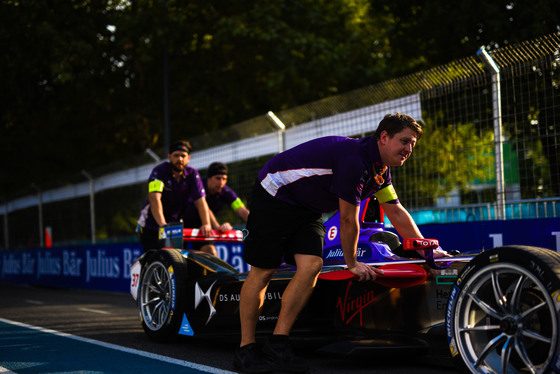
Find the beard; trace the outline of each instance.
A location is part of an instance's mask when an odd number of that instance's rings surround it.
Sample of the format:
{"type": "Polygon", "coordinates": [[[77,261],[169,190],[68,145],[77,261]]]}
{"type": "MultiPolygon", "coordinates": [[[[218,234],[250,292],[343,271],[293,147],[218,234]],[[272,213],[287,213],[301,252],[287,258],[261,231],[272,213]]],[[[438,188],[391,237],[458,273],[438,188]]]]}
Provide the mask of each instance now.
{"type": "Polygon", "coordinates": [[[185,166],[180,162],[176,162],[175,164],[172,164],[172,167],[173,171],[178,172],[183,172],[185,166]]]}

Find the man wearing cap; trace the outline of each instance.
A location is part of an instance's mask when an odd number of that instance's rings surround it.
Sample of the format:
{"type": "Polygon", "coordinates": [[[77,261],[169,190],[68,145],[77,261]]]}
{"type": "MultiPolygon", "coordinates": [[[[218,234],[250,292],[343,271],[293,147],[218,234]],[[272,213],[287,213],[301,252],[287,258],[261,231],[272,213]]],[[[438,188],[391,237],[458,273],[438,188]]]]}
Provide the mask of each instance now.
{"type": "MultiPolygon", "coordinates": [[[[242,201],[230,187],[226,185],[228,177],[228,166],[221,162],[214,162],[208,166],[207,174],[207,178],[203,178],[202,182],[206,192],[206,200],[210,210],[210,219],[213,230],[228,231],[232,229],[231,223],[226,222],[221,224],[216,220],[216,215],[223,207],[228,206],[234,211],[246,222],[248,218],[249,212],[242,201]]],[[[196,212],[195,204],[189,204],[183,215],[183,220],[185,227],[197,227],[199,224],[199,216],[196,212]]],[[[195,248],[214,255],[218,255],[215,248],[212,244],[207,244],[202,246],[193,245],[195,248]]]]}
{"type": "Polygon", "coordinates": [[[209,209],[205,199],[206,193],[198,171],[194,168],[187,166],[190,160],[191,145],[186,141],[179,141],[171,144],[168,155],[168,160],[156,166],[152,171],[148,180],[148,201],[143,205],[138,223],[140,238],[144,251],[160,247],[158,237],[158,228],[167,224],[180,221],[183,212],[189,200],[193,202],[199,217],[201,233],[206,236],[211,232],[211,225],[209,209]]]}

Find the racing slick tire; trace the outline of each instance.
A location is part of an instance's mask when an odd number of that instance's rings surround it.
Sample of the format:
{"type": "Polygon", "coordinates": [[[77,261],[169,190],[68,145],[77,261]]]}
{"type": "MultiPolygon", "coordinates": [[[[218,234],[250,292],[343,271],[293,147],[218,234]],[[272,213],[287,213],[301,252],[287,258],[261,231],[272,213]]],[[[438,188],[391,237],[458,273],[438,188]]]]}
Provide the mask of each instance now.
{"type": "Polygon", "coordinates": [[[560,373],[560,254],[547,249],[524,246],[506,246],[496,248],[482,253],[473,259],[462,271],[451,290],[446,315],[446,332],[450,350],[457,367],[467,373],[560,373]]]}
{"type": "Polygon", "coordinates": [[[140,276],[140,281],[138,293],[138,306],[143,328],[148,337],[159,342],[172,342],[178,339],[178,332],[181,326],[182,319],[185,309],[185,288],[187,273],[185,263],[178,249],[162,249],[154,252],[147,258],[140,276]]]}

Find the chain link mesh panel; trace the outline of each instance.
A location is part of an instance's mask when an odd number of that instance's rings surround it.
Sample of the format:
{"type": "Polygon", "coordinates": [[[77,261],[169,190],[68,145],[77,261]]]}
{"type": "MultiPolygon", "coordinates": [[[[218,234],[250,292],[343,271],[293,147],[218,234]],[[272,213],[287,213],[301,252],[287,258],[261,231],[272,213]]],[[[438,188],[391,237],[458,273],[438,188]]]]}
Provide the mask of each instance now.
{"type": "MultiPolygon", "coordinates": [[[[227,163],[230,170],[228,183],[247,204],[258,171],[269,158],[279,151],[320,136],[337,135],[358,137],[372,134],[384,114],[400,111],[411,115],[423,122],[424,134],[404,167],[392,169],[395,187],[403,204],[412,212],[418,223],[495,219],[496,180],[494,124],[495,120],[491,72],[479,57],[473,56],[424,71],[276,113],[286,126],[285,132],[275,130],[264,115],[235,125],[225,130],[190,139],[194,149],[191,165],[197,167],[203,177],[210,162],[219,161],[227,163]]],[[[489,52],[500,70],[506,214],[508,218],[556,217],[560,215],[557,205],[560,194],[560,132],[556,124],[560,119],[560,36],[555,33],[530,41],[494,50],[489,52]]],[[[132,240],[139,210],[147,196],[146,180],[154,163],[138,165],[136,161],[127,163],[135,168],[92,172],[95,183],[95,198],[96,234],[98,242],[132,240]]],[[[91,238],[88,183],[69,181],[66,186],[43,191],[42,225],[51,229],[55,245],[86,242],[91,238]]],[[[36,247],[40,245],[37,192],[29,191],[27,195],[4,203],[4,209],[0,209],[0,221],[4,228],[0,234],[0,246],[11,248],[36,247]]],[[[232,211],[218,213],[218,219],[239,227],[244,224],[232,211]]]]}

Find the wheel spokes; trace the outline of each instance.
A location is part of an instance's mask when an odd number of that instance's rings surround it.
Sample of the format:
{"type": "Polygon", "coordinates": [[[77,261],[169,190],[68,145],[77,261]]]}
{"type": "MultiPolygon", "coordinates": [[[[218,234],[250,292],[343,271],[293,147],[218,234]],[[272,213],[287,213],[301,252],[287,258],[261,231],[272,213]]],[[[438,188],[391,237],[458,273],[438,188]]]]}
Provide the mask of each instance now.
{"type": "Polygon", "coordinates": [[[524,275],[520,275],[513,289],[513,293],[509,305],[509,312],[513,314],[516,314],[521,312],[521,297],[523,289],[523,285],[525,282],[526,277],[524,275]]]}
{"type": "Polygon", "coordinates": [[[170,280],[165,267],[160,263],[154,263],[146,272],[143,283],[143,290],[141,298],[141,309],[146,323],[150,328],[157,329],[161,327],[166,320],[169,314],[169,288],[170,280]]]}
{"type": "Polygon", "coordinates": [[[496,272],[492,272],[491,275],[491,280],[494,297],[497,303],[500,307],[503,313],[506,313],[506,309],[507,299],[505,295],[502,291],[500,285],[498,281],[498,273],[496,272]]]}
{"type": "Polygon", "coordinates": [[[490,341],[482,350],[478,358],[475,363],[475,367],[480,367],[484,362],[486,358],[506,337],[504,334],[500,334],[495,338],[490,341]]]}
{"type": "Polygon", "coordinates": [[[474,302],[478,307],[488,315],[494,318],[501,319],[502,315],[488,304],[481,299],[476,295],[472,293],[468,293],[468,295],[474,302]]]}
{"type": "Polygon", "coordinates": [[[516,339],[516,341],[515,348],[519,356],[525,365],[531,372],[531,374],[535,374],[537,373],[537,369],[533,364],[524,345],[519,343],[518,339],[516,339]]]}
{"type": "Polygon", "coordinates": [[[523,267],[513,264],[495,264],[487,267],[465,285],[458,307],[460,311],[456,319],[455,331],[463,359],[477,373],[504,372],[542,374],[553,358],[555,343],[557,339],[555,308],[541,281],[523,267]]]}
{"type": "Polygon", "coordinates": [[[508,337],[505,342],[502,348],[501,360],[502,372],[504,373],[508,373],[509,371],[509,365],[510,361],[511,353],[514,348],[511,343],[512,341],[512,337],[508,337]]]}

